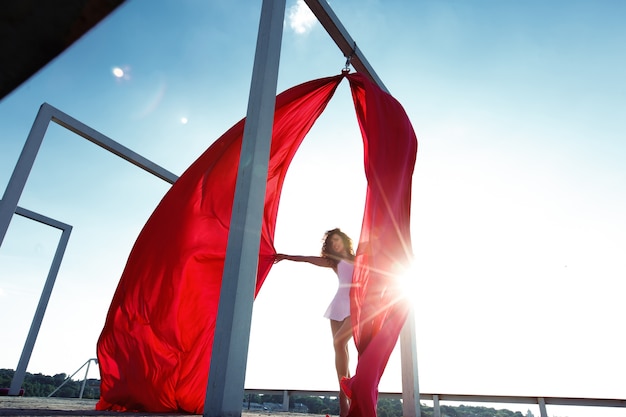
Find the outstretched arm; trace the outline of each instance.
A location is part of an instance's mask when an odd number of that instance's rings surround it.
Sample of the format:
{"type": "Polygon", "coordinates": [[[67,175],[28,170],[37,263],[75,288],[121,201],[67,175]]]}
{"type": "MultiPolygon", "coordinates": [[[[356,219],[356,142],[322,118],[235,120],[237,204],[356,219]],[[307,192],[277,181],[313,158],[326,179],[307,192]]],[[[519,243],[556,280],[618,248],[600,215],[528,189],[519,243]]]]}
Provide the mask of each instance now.
{"type": "Polygon", "coordinates": [[[282,260],[286,260],[298,262],[304,262],[312,264],[318,266],[323,267],[327,267],[332,268],[335,264],[327,258],[315,256],[302,256],[296,255],[276,254],[275,259],[275,263],[276,263],[282,260]]]}

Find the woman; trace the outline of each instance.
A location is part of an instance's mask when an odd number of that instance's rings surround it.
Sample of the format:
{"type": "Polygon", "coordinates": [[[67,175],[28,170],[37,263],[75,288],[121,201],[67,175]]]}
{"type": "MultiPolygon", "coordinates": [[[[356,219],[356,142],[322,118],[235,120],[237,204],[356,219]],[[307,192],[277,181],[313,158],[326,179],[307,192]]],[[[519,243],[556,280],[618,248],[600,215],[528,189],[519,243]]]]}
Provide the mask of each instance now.
{"type": "MultiPolygon", "coordinates": [[[[350,290],[354,266],[354,253],[351,239],[343,232],[338,227],[325,233],[321,252],[321,256],[305,256],[277,254],[274,262],[288,260],[298,262],[305,262],[322,267],[332,268],[339,277],[339,287],[324,316],[330,320],[335,356],[335,363],[338,380],[350,377],[348,343],[352,336],[352,327],[350,317],[350,290]]],[[[345,417],[349,410],[349,398],[340,390],[339,402],[340,406],[340,417],[345,417]]]]}

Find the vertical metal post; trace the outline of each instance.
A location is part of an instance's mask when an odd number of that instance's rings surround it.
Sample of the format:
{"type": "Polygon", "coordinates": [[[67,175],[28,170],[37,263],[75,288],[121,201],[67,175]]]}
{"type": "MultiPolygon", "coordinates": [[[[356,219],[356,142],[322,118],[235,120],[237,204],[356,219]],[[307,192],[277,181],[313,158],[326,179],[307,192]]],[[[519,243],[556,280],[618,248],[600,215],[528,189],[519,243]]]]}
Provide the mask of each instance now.
{"type": "Polygon", "coordinates": [[[0,203],[0,246],[1,246],[18,203],[40,147],[51,118],[51,114],[47,106],[41,106],[31,128],[25,144],[10,179],[4,194],[0,203]]]}
{"type": "Polygon", "coordinates": [[[283,395],[283,404],[282,411],[287,412],[289,411],[290,395],[288,390],[284,390],[283,395]]]}
{"type": "Polygon", "coordinates": [[[221,290],[203,416],[208,417],[241,417],[246,366],[250,332],[252,309],[258,262],[258,258],[274,112],[285,4],[285,0],[264,0],[262,5],[253,72],[236,187],[221,290]]]}
{"type": "Polygon", "coordinates": [[[547,411],[546,408],[545,399],[541,397],[538,398],[538,403],[540,411],[540,417],[548,417],[547,411]]]}
{"type": "Polygon", "coordinates": [[[72,227],[68,225],[64,225],[63,231],[48,274],[28,335],[14,375],[11,384],[8,394],[14,396],[18,395],[25,376],[26,371],[41,325],[59,269],[71,233],[72,227]]]}
{"type": "Polygon", "coordinates": [[[441,417],[441,413],[439,400],[439,396],[435,394],[434,396],[433,394],[433,417],[441,417]]]}
{"type": "Polygon", "coordinates": [[[420,417],[420,406],[419,399],[420,395],[419,388],[417,368],[417,355],[416,342],[415,321],[413,308],[410,308],[409,314],[400,335],[401,359],[402,381],[403,417],[420,417]]]}

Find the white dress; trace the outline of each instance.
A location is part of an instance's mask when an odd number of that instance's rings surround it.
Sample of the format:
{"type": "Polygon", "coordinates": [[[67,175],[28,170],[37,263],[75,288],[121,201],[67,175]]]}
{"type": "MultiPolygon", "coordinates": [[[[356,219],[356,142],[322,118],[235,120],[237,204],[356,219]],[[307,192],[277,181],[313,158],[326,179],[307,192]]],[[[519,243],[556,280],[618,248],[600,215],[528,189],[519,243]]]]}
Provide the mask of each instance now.
{"type": "Polygon", "coordinates": [[[336,294],[325,312],[324,317],[332,320],[343,321],[346,317],[350,316],[350,289],[352,285],[352,277],[354,269],[354,264],[341,260],[337,266],[337,272],[339,285],[336,294]]]}

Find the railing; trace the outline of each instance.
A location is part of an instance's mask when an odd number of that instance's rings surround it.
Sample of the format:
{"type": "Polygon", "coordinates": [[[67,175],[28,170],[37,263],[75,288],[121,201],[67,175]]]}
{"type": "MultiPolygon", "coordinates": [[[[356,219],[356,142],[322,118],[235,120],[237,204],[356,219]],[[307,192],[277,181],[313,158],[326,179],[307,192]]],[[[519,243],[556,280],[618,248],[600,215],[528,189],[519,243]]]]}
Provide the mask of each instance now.
{"type": "MultiPolygon", "coordinates": [[[[626,408],[626,399],[592,398],[560,397],[542,397],[520,396],[488,395],[437,394],[425,393],[420,393],[420,400],[433,401],[433,417],[441,417],[440,401],[475,403],[525,404],[536,405],[539,407],[540,417],[548,417],[546,405],[569,406],[626,408]]],[[[246,389],[244,394],[283,395],[283,411],[288,411],[289,407],[289,398],[292,396],[305,396],[338,397],[338,391],[283,390],[246,389]]],[[[379,398],[402,399],[402,393],[394,392],[379,392],[379,398]]]]}

